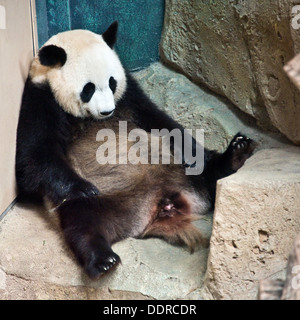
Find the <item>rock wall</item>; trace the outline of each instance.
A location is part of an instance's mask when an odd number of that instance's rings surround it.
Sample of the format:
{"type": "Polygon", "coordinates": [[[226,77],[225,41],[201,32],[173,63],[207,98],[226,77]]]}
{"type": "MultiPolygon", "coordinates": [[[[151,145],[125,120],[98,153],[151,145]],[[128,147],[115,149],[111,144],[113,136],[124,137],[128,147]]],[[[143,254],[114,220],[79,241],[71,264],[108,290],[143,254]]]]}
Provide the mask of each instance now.
{"type": "Polygon", "coordinates": [[[271,0],[262,1],[258,0],[249,1],[237,0],[219,1],[189,0],[166,0],[165,22],[160,49],[161,57],[163,62],[182,72],[195,82],[204,84],[217,93],[227,97],[235,105],[243,111],[254,117],[261,126],[270,129],[276,128],[296,144],[300,144],[300,93],[287,77],[283,70],[283,66],[295,55],[300,46],[299,34],[291,25],[293,1],[279,0],[275,2],[271,0]]]}

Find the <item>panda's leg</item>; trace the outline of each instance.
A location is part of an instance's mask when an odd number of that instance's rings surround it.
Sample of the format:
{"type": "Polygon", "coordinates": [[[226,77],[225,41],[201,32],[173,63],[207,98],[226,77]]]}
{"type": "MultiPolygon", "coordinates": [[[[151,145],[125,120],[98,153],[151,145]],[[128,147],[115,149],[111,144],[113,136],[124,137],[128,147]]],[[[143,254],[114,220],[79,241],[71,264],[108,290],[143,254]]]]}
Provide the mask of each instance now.
{"type": "Polygon", "coordinates": [[[226,151],[222,154],[214,152],[211,152],[210,158],[203,173],[199,178],[204,178],[210,194],[212,202],[214,202],[216,190],[216,184],[217,180],[221,179],[234,173],[243,166],[245,162],[252,154],[257,145],[257,143],[251,139],[240,133],[237,133],[231,141],[226,151]]]}
{"type": "Polygon", "coordinates": [[[77,199],[65,202],[57,209],[65,239],[78,261],[90,278],[96,278],[109,270],[120,262],[120,257],[111,249],[111,244],[116,235],[109,219],[110,213],[107,209],[108,207],[98,198],[92,199],[77,199]]]}

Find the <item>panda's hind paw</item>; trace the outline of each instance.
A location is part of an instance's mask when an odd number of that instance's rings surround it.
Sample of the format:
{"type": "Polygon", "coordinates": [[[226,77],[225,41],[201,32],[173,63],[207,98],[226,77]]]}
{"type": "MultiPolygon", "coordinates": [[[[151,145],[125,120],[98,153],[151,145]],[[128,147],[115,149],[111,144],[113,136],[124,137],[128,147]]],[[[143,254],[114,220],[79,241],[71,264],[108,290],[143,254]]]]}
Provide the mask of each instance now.
{"type": "Polygon", "coordinates": [[[120,257],[115,253],[111,250],[109,250],[105,252],[101,251],[95,251],[91,253],[91,258],[89,262],[85,267],[85,271],[86,271],[90,278],[95,279],[112,269],[114,267],[118,265],[121,261],[120,257]]]}
{"type": "Polygon", "coordinates": [[[226,152],[228,157],[230,157],[231,167],[234,171],[236,171],[242,167],[245,162],[252,154],[257,145],[255,141],[240,133],[237,133],[231,141],[228,148],[226,152]]]}

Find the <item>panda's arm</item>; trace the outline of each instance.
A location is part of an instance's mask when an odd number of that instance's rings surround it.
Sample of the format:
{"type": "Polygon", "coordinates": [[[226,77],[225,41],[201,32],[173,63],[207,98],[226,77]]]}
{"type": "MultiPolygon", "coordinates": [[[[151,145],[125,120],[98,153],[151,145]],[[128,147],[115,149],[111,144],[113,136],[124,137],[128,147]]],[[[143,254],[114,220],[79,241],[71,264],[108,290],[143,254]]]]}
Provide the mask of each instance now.
{"type": "Polygon", "coordinates": [[[20,194],[31,195],[42,197],[47,196],[55,204],[59,204],[66,199],[92,196],[99,193],[96,187],[91,184],[77,175],[69,165],[66,159],[66,149],[71,137],[70,122],[67,114],[59,107],[47,85],[38,86],[27,80],[24,91],[22,102],[17,133],[16,175],[19,192],[20,194]]]}

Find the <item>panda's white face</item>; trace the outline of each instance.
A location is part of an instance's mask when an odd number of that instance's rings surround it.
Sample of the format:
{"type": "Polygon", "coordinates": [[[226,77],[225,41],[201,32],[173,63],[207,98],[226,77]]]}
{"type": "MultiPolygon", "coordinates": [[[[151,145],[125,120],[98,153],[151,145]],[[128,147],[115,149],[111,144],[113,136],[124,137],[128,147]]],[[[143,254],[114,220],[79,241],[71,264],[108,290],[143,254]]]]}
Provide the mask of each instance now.
{"type": "Polygon", "coordinates": [[[58,64],[51,66],[46,66],[42,64],[39,58],[35,59],[30,70],[30,74],[32,81],[38,84],[48,82],[57,101],[66,112],[78,117],[93,117],[97,119],[105,118],[111,115],[114,111],[116,102],[121,98],[126,89],[126,79],[125,72],[117,55],[113,49],[104,41],[102,36],[86,30],[73,30],[61,33],[54,36],[47,41],[43,47],[51,45],[61,48],[65,51],[66,57],[66,61],[62,66],[58,64]]]}

